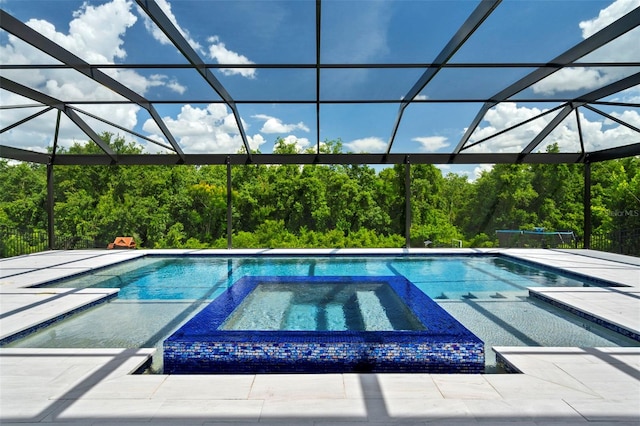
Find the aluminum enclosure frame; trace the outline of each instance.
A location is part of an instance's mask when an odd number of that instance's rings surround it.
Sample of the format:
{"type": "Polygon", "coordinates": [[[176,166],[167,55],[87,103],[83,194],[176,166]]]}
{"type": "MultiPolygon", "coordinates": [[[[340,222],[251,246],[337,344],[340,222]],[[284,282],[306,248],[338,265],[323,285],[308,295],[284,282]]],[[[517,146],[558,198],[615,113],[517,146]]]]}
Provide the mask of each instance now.
{"type": "MultiPolygon", "coordinates": [[[[30,28],[4,10],[0,10],[0,28],[59,61],[61,64],[36,65],[0,64],[0,69],[22,69],[26,71],[53,68],[74,70],[123,97],[124,101],[145,108],[166,139],[167,144],[147,139],[173,152],[169,154],[141,154],[135,159],[112,152],[100,139],[97,132],[81,119],[76,110],[81,103],[70,99],[56,99],[3,77],[0,86],[4,89],[29,98],[44,106],[62,111],[104,152],[103,158],[53,153],[46,159],[34,152],[11,147],[0,140],[0,158],[57,165],[126,164],[223,164],[230,155],[232,164],[399,164],[409,155],[414,164],[581,163],[640,155],[640,130],[636,127],[617,118],[618,123],[639,133],[637,144],[588,152],[582,143],[581,152],[575,154],[561,153],[548,156],[533,152],[547,135],[574,111],[585,108],[608,119],[613,117],[595,108],[602,99],[640,84],[640,72],[616,81],[597,90],[569,99],[551,99],[562,104],[563,111],[517,155],[497,153],[471,153],[466,150],[480,143],[469,144],[469,138],[491,108],[503,102],[513,102],[512,97],[556,72],[568,68],[605,67],[640,67],[640,62],[578,62],[585,56],[640,26],[640,6],[546,63],[487,63],[479,64],[449,63],[450,59],[501,5],[501,0],[481,0],[467,19],[439,53],[433,63],[343,64],[324,63],[321,58],[322,0],[315,0],[316,26],[315,64],[209,64],[203,60],[155,0],[136,0],[137,4],[174,45],[186,60],[188,64],[116,64],[106,65],[90,64],[30,28]],[[156,111],[154,104],[189,104],[188,100],[161,99],[153,102],[105,74],[102,69],[131,69],[153,67],[191,69],[197,72],[220,98],[210,98],[209,103],[223,103],[230,108],[236,121],[245,153],[212,153],[194,154],[184,153],[177,140],[156,111]],[[236,106],[242,103],[313,104],[316,110],[317,139],[315,143],[315,155],[301,154],[292,158],[275,154],[260,154],[251,152],[240,114],[236,106]],[[342,156],[328,156],[320,152],[321,104],[368,104],[396,103],[400,107],[384,154],[356,154],[346,153],[342,156]],[[449,153],[398,153],[392,152],[404,110],[410,105],[424,102],[475,102],[483,104],[453,151],[449,153]],[[315,69],[315,100],[237,100],[212,73],[213,68],[315,69]],[[320,72],[325,69],[353,69],[357,68],[424,69],[422,74],[402,99],[321,99],[320,72]],[[440,70],[453,67],[471,69],[510,67],[536,68],[533,72],[490,97],[482,99],[442,99],[431,101],[417,96],[440,70]]],[[[34,119],[36,114],[1,130],[0,134],[34,119]]],[[[528,100],[518,99],[518,102],[548,102],[549,98],[528,100]]],[[[104,117],[96,117],[105,123],[121,128],[104,117]]],[[[622,105],[638,108],[640,103],[623,103],[622,105]]],[[[4,110],[20,106],[0,105],[4,110]]],[[[144,137],[129,129],[128,133],[144,137]]],[[[496,134],[481,142],[490,141],[496,134]]],[[[95,101],[96,106],[105,102],[95,101]]]]}
{"type": "MultiPolygon", "coordinates": [[[[327,164],[347,165],[356,164],[383,165],[405,164],[406,178],[410,182],[409,168],[412,164],[585,164],[585,194],[589,193],[591,163],[640,155],[640,129],[627,121],[602,111],[601,107],[612,106],[640,108],[640,103],[606,99],[628,89],[640,86],[640,72],[612,81],[596,90],[587,90],[574,97],[553,96],[531,99],[513,98],[556,72],[571,68],[640,68],[640,61],[624,62],[579,60],[640,26],[640,6],[546,62],[452,63],[451,59],[501,6],[502,0],[478,0],[475,8],[451,38],[443,46],[432,62],[416,63],[325,63],[321,54],[323,0],[315,0],[315,63],[296,63],[218,64],[205,62],[155,0],[136,0],[137,5],[170,41],[184,59],[184,63],[157,63],[90,64],[41,34],[0,8],[0,29],[57,60],[57,64],[32,64],[0,63],[0,70],[23,70],[27,72],[49,69],[73,70],[92,80],[96,84],[120,96],[122,101],[60,99],[0,75],[0,88],[32,100],[42,110],[0,129],[0,158],[46,165],[48,172],[50,235],[53,228],[53,208],[52,179],[54,166],[89,165],[227,165],[227,188],[230,188],[230,167],[254,164],[327,164]],[[352,153],[326,154],[321,152],[320,129],[322,125],[320,110],[322,105],[337,105],[397,104],[398,110],[386,148],[383,153],[352,153]],[[307,105],[315,107],[316,140],[311,140],[316,152],[296,154],[264,154],[251,151],[238,104],[258,104],[307,105]],[[178,105],[202,102],[225,105],[231,109],[242,141],[243,153],[184,153],[179,141],[155,109],[159,105],[178,105]],[[467,126],[463,136],[451,152],[393,152],[405,109],[410,105],[449,103],[478,103],[480,109],[467,126]],[[278,70],[294,69],[315,71],[313,99],[237,99],[212,72],[220,68],[248,68],[278,70]],[[400,99],[327,99],[322,97],[321,74],[322,70],[350,70],[355,69],[422,70],[421,74],[407,89],[405,96],[400,99]],[[167,97],[152,101],[111,77],[104,71],[111,69],[128,70],[153,68],[193,70],[212,91],[206,100],[171,99],[167,97]],[[61,114],[69,118],[103,153],[82,155],[57,152],[57,143],[47,152],[17,148],[7,141],[8,131],[23,125],[51,110],[58,110],[58,116],[53,139],[57,141],[61,114]],[[474,97],[443,99],[425,99],[418,96],[441,71],[455,68],[469,70],[509,68],[534,69],[530,73],[488,97],[474,97]],[[470,142],[470,138],[491,109],[504,102],[537,103],[558,103],[556,107],[524,122],[498,132],[480,141],[470,142]],[[637,132],[636,142],[593,150],[585,149],[579,115],[583,109],[637,132]],[[120,104],[137,105],[147,112],[166,140],[158,141],[121,126],[109,117],[93,116],[79,108],[83,105],[120,104]],[[100,138],[99,134],[80,114],[86,115],[164,148],[166,153],[125,155],[116,152],[100,138]],[[539,133],[517,152],[474,152],[473,148],[491,141],[502,134],[550,113],[557,114],[539,133]],[[574,113],[580,139],[580,151],[549,153],[536,151],[547,136],[574,113]]],[[[589,246],[590,224],[590,199],[585,195],[585,246],[589,246]]],[[[231,200],[228,194],[228,245],[231,246],[231,200]]],[[[27,105],[5,105],[0,98],[0,111],[27,107],[27,105]]],[[[410,215],[406,215],[407,245],[409,241],[410,215]]],[[[406,210],[411,211],[410,198],[406,195],[406,210]]]]}

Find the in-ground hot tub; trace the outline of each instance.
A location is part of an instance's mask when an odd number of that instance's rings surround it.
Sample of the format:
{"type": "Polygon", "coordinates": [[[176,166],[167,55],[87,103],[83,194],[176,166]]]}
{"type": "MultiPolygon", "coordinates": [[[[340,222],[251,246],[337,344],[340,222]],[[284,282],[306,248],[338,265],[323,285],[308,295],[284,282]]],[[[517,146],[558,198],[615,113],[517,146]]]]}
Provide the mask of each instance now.
{"type": "Polygon", "coordinates": [[[167,339],[164,343],[164,370],[165,374],[260,373],[408,372],[459,373],[482,373],[484,369],[484,343],[425,294],[404,277],[343,277],[254,277],[248,276],[239,280],[167,339]]]}

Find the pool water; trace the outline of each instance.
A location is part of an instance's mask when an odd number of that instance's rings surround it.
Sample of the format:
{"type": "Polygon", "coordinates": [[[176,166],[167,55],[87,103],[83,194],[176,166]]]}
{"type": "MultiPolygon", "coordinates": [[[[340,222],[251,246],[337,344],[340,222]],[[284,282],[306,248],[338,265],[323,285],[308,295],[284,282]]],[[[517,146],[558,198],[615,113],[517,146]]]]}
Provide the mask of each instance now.
{"type": "Polygon", "coordinates": [[[390,287],[384,284],[354,284],[316,283],[312,285],[290,284],[269,284],[263,283],[254,288],[219,328],[223,330],[249,330],[366,331],[421,330],[425,328],[390,287]]]}
{"type": "Polygon", "coordinates": [[[383,276],[396,275],[406,277],[433,299],[449,299],[491,297],[502,292],[525,291],[527,287],[542,286],[587,286],[596,284],[585,279],[571,278],[535,268],[498,256],[468,256],[446,257],[405,256],[391,257],[378,256],[364,257],[214,257],[207,256],[189,257],[159,257],[150,256],[106,269],[76,279],[57,282],[51,286],[80,288],[89,287],[120,288],[119,298],[141,300],[186,300],[213,299],[242,276],[383,276]]]}
{"type": "MultiPolygon", "coordinates": [[[[10,344],[15,347],[162,347],[162,341],[206,305],[244,276],[384,276],[397,275],[406,277],[485,342],[487,370],[491,372],[495,365],[495,355],[489,349],[493,346],[578,346],[582,347],[639,346],[637,342],[528,297],[527,287],[556,286],[589,286],[598,284],[590,280],[560,275],[547,270],[537,269],[502,256],[428,256],[310,257],[215,257],[211,256],[173,257],[147,257],[97,271],[71,280],[56,282],[53,286],[74,288],[95,287],[121,288],[118,297],[109,302],[81,313],[10,344]]],[[[162,368],[161,355],[154,358],[154,369],[160,372],[162,368]]]]}

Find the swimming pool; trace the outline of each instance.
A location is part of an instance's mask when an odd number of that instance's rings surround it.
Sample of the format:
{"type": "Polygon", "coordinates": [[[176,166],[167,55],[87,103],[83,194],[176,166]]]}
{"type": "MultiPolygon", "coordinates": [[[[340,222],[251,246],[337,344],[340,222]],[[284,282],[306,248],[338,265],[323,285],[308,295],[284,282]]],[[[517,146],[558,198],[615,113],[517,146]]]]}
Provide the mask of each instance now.
{"type": "MultiPolygon", "coordinates": [[[[251,257],[229,256],[163,256],[148,255],[141,259],[106,268],[74,279],[53,283],[57,287],[116,287],[121,289],[118,298],[12,343],[13,347],[161,347],[163,340],[236,281],[245,276],[270,276],[285,275],[308,276],[388,276],[393,275],[406,277],[485,342],[487,369],[492,370],[496,357],[490,350],[491,346],[638,346],[636,342],[600,328],[595,325],[528,297],[527,287],[554,286],[591,286],[599,283],[586,278],[572,277],[533,267],[505,256],[434,256],[416,255],[394,256],[257,256],[251,257]]],[[[154,358],[154,369],[162,370],[161,356],[154,358]]]]}

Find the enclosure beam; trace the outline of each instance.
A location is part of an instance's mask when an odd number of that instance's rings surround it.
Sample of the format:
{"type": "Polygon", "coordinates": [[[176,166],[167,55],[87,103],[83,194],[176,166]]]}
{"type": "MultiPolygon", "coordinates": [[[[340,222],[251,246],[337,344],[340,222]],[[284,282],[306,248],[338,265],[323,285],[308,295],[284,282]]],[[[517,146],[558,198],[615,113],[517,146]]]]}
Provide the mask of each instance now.
{"type": "MultiPolygon", "coordinates": [[[[229,156],[232,165],[259,164],[295,164],[299,165],[312,164],[340,165],[363,164],[380,164],[385,165],[404,164],[408,153],[378,154],[264,154],[254,154],[249,158],[246,153],[240,154],[186,154],[182,162],[179,156],[172,154],[118,154],[115,160],[100,154],[59,154],[56,158],[56,165],[108,165],[112,164],[127,165],[225,165],[229,156]]],[[[412,164],[514,164],[518,161],[519,153],[461,153],[452,161],[451,154],[445,153],[428,154],[424,153],[410,153],[412,164]]],[[[584,159],[583,153],[531,153],[522,162],[528,164],[563,164],[582,163],[584,159]]],[[[22,161],[34,161],[41,157],[33,156],[34,160],[25,159],[30,152],[0,145],[0,157],[11,158],[22,161]]]]}
{"type": "MultiPolygon", "coordinates": [[[[353,164],[384,165],[404,164],[408,153],[378,154],[343,154],[253,154],[250,159],[246,154],[185,154],[184,159],[174,154],[118,154],[112,158],[102,154],[57,154],[56,165],[175,165],[179,164],[190,165],[225,165],[229,157],[232,165],[259,164],[302,164],[349,165],[353,164]]],[[[411,161],[415,164],[514,164],[520,161],[524,164],[569,164],[582,163],[586,160],[584,153],[532,153],[520,159],[520,153],[461,153],[454,157],[448,153],[411,153],[411,161]]],[[[12,147],[0,144],[0,158],[43,164],[48,164],[49,155],[41,153],[12,147]]],[[[595,162],[640,155],[640,143],[639,143],[589,153],[589,162],[595,162]]]]}
{"type": "Polygon", "coordinates": [[[167,37],[211,87],[224,101],[231,110],[236,121],[237,127],[245,149],[250,160],[251,152],[249,144],[241,118],[235,101],[227,91],[226,89],[210,70],[182,33],[154,0],[136,0],[138,5],[167,37]]]}
{"type": "Polygon", "coordinates": [[[405,109],[419,94],[424,88],[436,75],[450,59],[464,44],[497,7],[502,0],[483,0],[476,8],[447,44],[440,52],[434,62],[440,65],[433,67],[429,67],[418,80],[403,98],[395,122],[390,139],[387,146],[386,153],[389,154],[391,150],[405,109]]]}
{"type": "Polygon", "coordinates": [[[561,69],[637,27],[640,19],[640,7],[632,11],[550,61],[548,67],[541,67],[494,95],[481,109],[468,128],[454,151],[454,155],[461,151],[490,108],[508,99],[561,69]]]}
{"type": "MultiPolygon", "coordinates": [[[[572,104],[568,104],[544,127],[535,137],[523,150],[520,155],[520,159],[524,159],[524,157],[528,155],[561,123],[565,120],[574,109],[574,107],[572,104]]],[[[518,161],[519,164],[522,161],[518,161]]]]}
{"type": "Polygon", "coordinates": [[[98,69],[92,67],[87,62],[31,28],[4,11],[0,10],[0,26],[7,31],[45,53],[62,62],[108,89],[120,95],[148,111],[150,115],[178,155],[182,156],[183,152],[151,103],[141,95],[98,69]]]}
{"type": "Polygon", "coordinates": [[[0,87],[11,92],[44,104],[61,111],[92,140],[95,144],[99,146],[109,158],[109,163],[115,161],[116,154],[112,150],[88,124],[78,116],[76,112],[62,101],[26,86],[24,86],[10,79],[0,76],[0,87]]]}
{"type": "Polygon", "coordinates": [[[595,152],[589,154],[589,161],[593,163],[594,162],[598,162],[623,158],[640,155],[640,143],[632,144],[608,149],[595,152]]]}
{"type": "Polygon", "coordinates": [[[38,152],[16,148],[4,145],[0,145],[0,158],[4,158],[19,161],[21,161],[38,164],[49,164],[50,157],[46,153],[38,152]]]}

